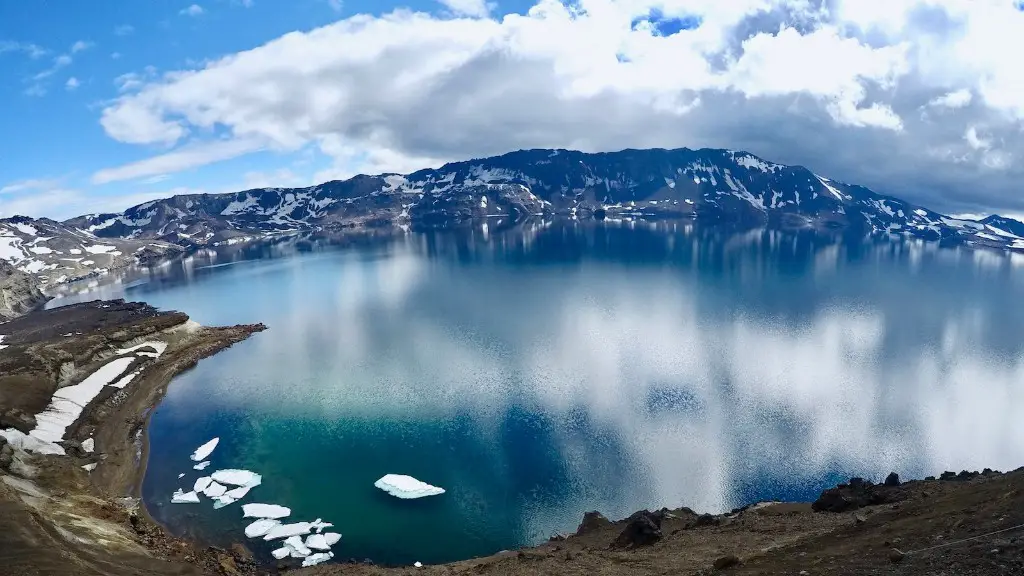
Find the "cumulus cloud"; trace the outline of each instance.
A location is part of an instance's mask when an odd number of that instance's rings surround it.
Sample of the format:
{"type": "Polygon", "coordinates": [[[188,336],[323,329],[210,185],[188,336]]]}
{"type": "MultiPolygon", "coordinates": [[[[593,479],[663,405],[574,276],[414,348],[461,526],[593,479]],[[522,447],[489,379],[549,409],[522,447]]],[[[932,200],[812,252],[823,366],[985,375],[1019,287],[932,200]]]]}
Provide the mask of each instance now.
{"type": "Polygon", "coordinates": [[[179,14],[192,17],[200,16],[204,13],[204,9],[200,5],[196,4],[193,4],[181,10],[179,14]]]}
{"type": "Polygon", "coordinates": [[[65,88],[69,91],[73,91],[77,89],[80,85],[80,81],[75,77],[70,77],[65,83],[65,88]]]}
{"type": "MultiPolygon", "coordinates": [[[[1024,209],[1024,201],[1012,193],[1024,170],[1016,168],[1023,147],[1024,83],[1015,55],[1024,49],[1024,16],[1012,0],[734,0],[578,0],[570,5],[556,0],[537,0],[528,13],[488,17],[488,5],[478,0],[447,0],[450,13],[435,15],[400,10],[380,16],[357,15],[308,32],[293,32],[258,47],[188,69],[169,71],[133,85],[103,110],[101,123],[109,136],[126,143],[194,146],[214,131],[288,150],[312,143],[335,160],[334,173],[395,170],[531,147],[569,147],[592,151],[639,147],[724,147],[747,150],[777,161],[807,165],[821,173],[948,210],[1024,209]],[[975,148],[965,136],[969,126],[985,126],[988,149],[975,148]],[[663,23],[693,22],[665,35],[663,23]]],[[[213,153],[206,162],[225,158],[213,153]]],[[[189,168],[202,161],[193,155],[189,168]]]]}

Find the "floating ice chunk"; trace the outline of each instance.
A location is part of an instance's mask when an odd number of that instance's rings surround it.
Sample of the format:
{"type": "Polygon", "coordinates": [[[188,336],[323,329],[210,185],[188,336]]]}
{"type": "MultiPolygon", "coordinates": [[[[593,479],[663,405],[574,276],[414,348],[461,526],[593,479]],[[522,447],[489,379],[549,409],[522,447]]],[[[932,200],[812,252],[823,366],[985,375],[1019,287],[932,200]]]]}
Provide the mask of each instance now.
{"type": "Polygon", "coordinates": [[[194,465],[193,468],[195,470],[203,470],[209,466],[211,462],[209,461],[203,461],[198,464],[194,465]]]}
{"type": "Polygon", "coordinates": [[[309,549],[325,550],[329,550],[330,546],[327,541],[324,535],[320,534],[313,534],[306,537],[305,544],[309,549]]]}
{"type": "Polygon", "coordinates": [[[91,463],[89,464],[83,465],[82,468],[88,472],[94,471],[97,466],[97,463],[91,463]]]}
{"type": "Polygon", "coordinates": [[[421,562],[418,561],[414,563],[414,567],[418,568],[422,568],[423,566],[421,562]]]}
{"type": "Polygon", "coordinates": [[[215,509],[219,509],[237,501],[231,497],[225,494],[214,499],[215,501],[213,507],[215,509]]]}
{"type": "Polygon", "coordinates": [[[291,514],[290,508],[278,505],[258,503],[250,503],[242,506],[244,518],[257,518],[278,519],[286,517],[291,514]]]}
{"type": "Polygon", "coordinates": [[[375,482],[375,486],[393,496],[403,499],[413,499],[443,494],[445,490],[441,488],[425,483],[407,475],[387,474],[375,482]]]}
{"type": "Polygon", "coordinates": [[[215,471],[212,475],[214,480],[223,484],[248,487],[254,487],[260,485],[262,480],[261,475],[245,470],[229,469],[215,471]]]}
{"type": "Polygon", "coordinates": [[[301,556],[306,557],[312,552],[304,543],[300,536],[296,535],[297,536],[292,536],[284,540],[284,545],[289,547],[301,556]]]}
{"type": "Polygon", "coordinates": [[[319,553],[313,554],[305,558],[302,563],[302,567],[307,567],[314,566],[321,563],[333,558],[333,553],[327,552],[325,553],[319,553]]]}
{"type": "Polygon", "coordinates": [[[92,453],[95,448],[95,442],[94,438],[90,437],[82,442],[81,445],[82,450],[88,453],[92,453]]]}
{"type": "Polygon", "coordinates": [[[341,539],[342,535],[338,533],[330,532],[322,534],[328,546],[332,546],[337,543],[341,539]]]}
{"type": "Polygon", "coordinates": [[[182,503],[199,503],[198,493],[194,492],[183,493],[181,489],[177,489],[172,496],[171,503],[181,504],[182,503]]]}
{"type": "Polygon", "coordinates": [[[211,498],[215,498],[223,495],[227,491],[226,487],[214,481],[213,480],[202,492],[207,496],[211,498]]]}
{"type": "Polygon", "coordinates": [[[242,486],[227,491],[224,495],[231,498],[234,500],[238,500],[246,496],[251,487],[247,486],[242,486]]]}
{"type": "Polygon", "coordinates": [[[246,536],[249,538],[255,538],[264,536],[273,528],[281,524],[279,520],[273,519],[260,519],[246,526],[244,531],[246,536]]]}
{"type": "Polygon", "coordinates": [[[291,553],[292,549],[286,546],[273,550],[271,553],[274,558],[279,560],[283,559],[291,553]]]}
{"type": "Polygon", "coordinates": [[[270,530],[264,537],[265,540],[270,540],[308,534],[311,530],[312,526],[310,522],[300,522],[289,524],[282,524],[270,530]]]}
{"type": "Polygon", "coordinates": [[[178,479],[180,479],[184,477],[185,475],[184,473],[181,473],[178,475],[178,479]]]}
{"type": "Polygon", "coordinates": [[[214,450],[217,446],[219,442],[219,437],[216,437],[202,445],[194,451],[190,458],[194,461],[199,462],[206,459],[214,450]]]}
{"type": "Polygon", "coordinates": [[[318,519],[312,523],[314,530],[318,533],[322,532],[323,529],[334,526],[332,523],[322,522],[321,519],[318,519]]]}
{"type": "Polygon", "coordinates": [[[210,476],[206,476],[197,479],[194,484],[193,489],[196,492],[203,492],[209,487],[213,480],[210,476]]]}

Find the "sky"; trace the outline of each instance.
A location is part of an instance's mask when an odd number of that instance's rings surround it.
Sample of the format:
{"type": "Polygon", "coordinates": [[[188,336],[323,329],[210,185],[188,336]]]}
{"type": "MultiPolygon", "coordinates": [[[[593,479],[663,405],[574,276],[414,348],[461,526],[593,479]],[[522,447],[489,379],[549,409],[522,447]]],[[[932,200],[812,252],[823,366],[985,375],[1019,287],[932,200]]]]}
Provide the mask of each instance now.
{"type": "Polygon", "coordinates": [[[1024,122],[1023,13],[1020,0],[255,0],[137,1],[0,0],[0,218],[18,214],[58,218],[117,210],[173,194],[229,192],[262,186],[304,186],[363,173],[401,172],[521,149],[558,147],[594,151],[657,147],[742,149],[780,163],[803,165],[822,175],[903,198],[948,213],[1024,215],[1024,122]]]}

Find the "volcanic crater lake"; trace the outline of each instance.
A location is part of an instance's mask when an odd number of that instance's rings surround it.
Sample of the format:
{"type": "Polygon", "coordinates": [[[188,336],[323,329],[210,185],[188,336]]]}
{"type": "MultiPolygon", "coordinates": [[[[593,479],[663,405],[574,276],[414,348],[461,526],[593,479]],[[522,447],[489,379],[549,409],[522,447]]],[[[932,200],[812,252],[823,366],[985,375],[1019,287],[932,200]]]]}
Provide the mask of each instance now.
{"type": "MultiPolygon", "coordinates": [[[[813,500],[821,490],[855,474],[877,480],[894,470],[907,479],[962,469],[1012,469],[1024,464],[1024,268],[1016,257],[914,242],[849,240],[760,230],[736,233],[677,223],[556,222],[488,232],[486,227],[337,242],[309,238],[203,252],[61,302],[119,296],[185,312],[206,326],[264,322],[270,329],[205,361],[173,382],[149,423],[150,453],[142,495],[151,514],[175,532],[223,544],[244,540],[241,502],[277,503],[293,509],[290,521],[325,519],[343,535],[334,556],[394,564],[451,561],[537,543],[558,532],[572,532],[589,509],[617,519],[639,509],[684,506],[715,513],[761,500],[813,500]],[[264,481],[240,502],[214,511],[208,499],[199,504],[169,504],[172,492],[217,468],[242,468],[261,473],[264,481]],[[401,501],[373,487],[387,473],[406,474],[447,489],[444,495],[401,501]],[[222,438],[207,472],[195,472],[188,454],[215,435],[222,438]]],[[[263,559],[271,547],[248,540],[263,559]]]]}

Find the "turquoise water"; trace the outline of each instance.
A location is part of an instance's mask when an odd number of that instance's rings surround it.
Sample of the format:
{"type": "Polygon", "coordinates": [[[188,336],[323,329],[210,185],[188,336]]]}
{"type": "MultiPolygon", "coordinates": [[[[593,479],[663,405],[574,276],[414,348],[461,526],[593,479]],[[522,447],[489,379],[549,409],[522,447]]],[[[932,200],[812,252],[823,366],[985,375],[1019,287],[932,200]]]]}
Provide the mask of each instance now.
{"type": "Polygon", "coordinates": [[[171,492],[194,482],[188,453],[213,436],[222,437],[211,468],[242,467],[262,473],[265,481],[246,500],[289,505],[293,520],[328,519],[344,535],[335,556],[394,564],[456,560],[540,541],[557,532],[572,531],[588,509],[619,518],[639,509],[683,506],[714,513],[763,499],[806,500],[844,476],[859,475],[879,480],[890,471],[917,478],[950,469],[1015,468],[1024,464],[1024,347],[1023,266],[1002,255],[903,243],[875,243],[779,233],[702,231],[671,222],[652,225],[553,224],[526,229],[415,234],[339,247],[315,240],[208,253],[152,272],[147,281],[98,291],[184,311],[205,325],[263,322],[270,328],[175,379],[150,423],[151,453],[143,494],[151,513],[174,530],[224,543],[245,538],[239,506],[169,505],[171,492]],[[446,489],[446,495],[415,501],[395,500],[372,486],[386,473],[408,474],[446,489]]]}

